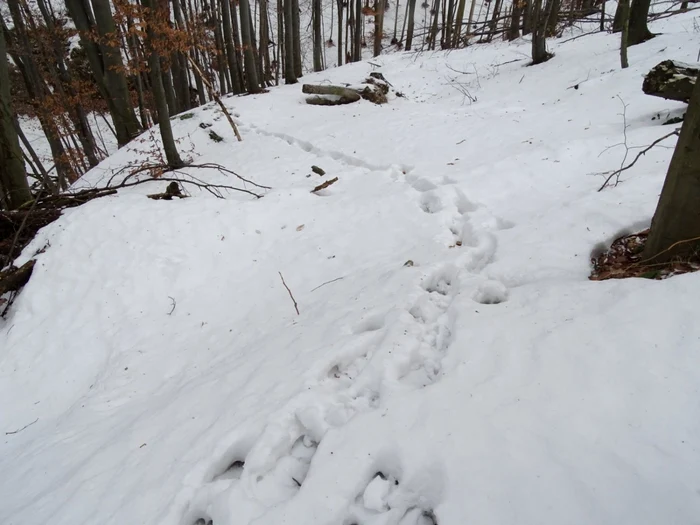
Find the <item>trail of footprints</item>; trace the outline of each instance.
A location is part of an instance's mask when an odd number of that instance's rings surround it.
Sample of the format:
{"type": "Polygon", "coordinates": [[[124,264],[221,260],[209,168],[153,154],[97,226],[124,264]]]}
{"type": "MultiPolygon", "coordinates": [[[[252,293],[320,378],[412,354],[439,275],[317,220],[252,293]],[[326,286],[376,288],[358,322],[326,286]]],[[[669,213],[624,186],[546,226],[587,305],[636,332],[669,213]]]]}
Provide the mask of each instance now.
{"type": "MultiPolygon", "coordinates": [[[[236,484],[244,482],[264,489],[257,492],[269,495],[266,505],[280,503],[293,497],[303,485],[322,437],[328,429],[342,427],[356,414],[376,409],[381,405],[382,395],[404,388],[412,389],[424,387],[439,380],[443,373],[441,364],[452,338],[449,310],[459,278],[478,280],[472,299],[480,304],[499,304],[507,299],[508,291],[502,283],[480,277],[479,273],[491,262],[496,249],[495,238],[489,230],[505,229],[513,225],[489,216],[485,228],[475,229],[470,216],[480,209],[447,179],[441,188],[426,179],[412,175],[409,168],[375,166],[344,154],[323,151],[303,141],[251,127],[257,133],[276,137],[317,156],[329,156],[343,163],[373,171],[393,171],[395,176],[405,175],[406,182],[418,193],[417,205],[427,214],[441,214],[448,225],[448,232],[440,235],[450,249],[460,250],[453,262],[441,266],[423,278],[421,285],[423,291],[409,308],[386,313],[375,313],[366,317],[354,329],[358,344],[342,358],[330,364],[315,386],[299,396],[308,396],[308,405],[314,416],[304,416],[305,398],[291,401],[287,410],[289,430],[283,438],[268,429],[278,424],[279,414],[270,418],[271,424],[254,442],[265,446],[250,448],[246,454],[234,454],[220,463],[228,465],[211,477],[210,485],[219,487],[212,493],[221,494],[236,484]],[[444,205],[445,195],[453,199],[452,205],[444,205]],[[250,468],[249,457],[255,465],[250,468]]],[[[341,525],[439,525],[433,509],[406,503],[415,499],[401,497],[401,479],[387,472],[377,471],[350,505],[349,515],[341,525]]],[[[211,491],[206,484],[190,506],[182,525],[230,525],[215,523],[206,510],[211,491]]]]}

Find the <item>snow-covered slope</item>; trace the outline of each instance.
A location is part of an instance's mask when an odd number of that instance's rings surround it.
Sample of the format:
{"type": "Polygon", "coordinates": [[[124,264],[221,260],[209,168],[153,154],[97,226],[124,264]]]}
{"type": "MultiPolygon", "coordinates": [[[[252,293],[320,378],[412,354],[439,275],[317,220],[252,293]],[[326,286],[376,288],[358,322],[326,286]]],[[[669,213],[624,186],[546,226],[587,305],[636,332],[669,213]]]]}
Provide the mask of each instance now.
{"type": "MultiPolygon", "coordinates": [[[[528,42],[479,46],[449,53],[397,54],[373,60],[403,98],[392,97],[388,105],[306,106],[297,86],[276,88],[263,95],[227,99],[245,139],[238,144],[215,105],[173,122],[181,147],[199,162],[218,162],[272,189],[260,201],[236,192],[221,201],[204,192],[174,203],[146,199],[143,194],[162,190],[164,182],[120,193],[66,212],[25,250],[25,259],[50,243],[0,331],[0,522],[9,525],[150,524],[279,525],[650,524],[695,524],[700,516],[700,326],[697,322],[700,275],[685,275],[666,280],[588,281],[590,252],[625,228],[641,227],[650,220],[673,146],[651,150],[615,187],[598,193],[602,173],[619,167],[623,155],[623,100],[629,147],[645,146],[670,130],[660,124],[684,106],[641,94],[642,74],[664,58],[694,61],[700,41],[691,13],[663,20],[652,27],[663,35],[630,50],[630,69],[619,70],[616,36],[600,34],[551,45],[557,56],[542,66],[527,67],[528,42]],[[199,123],[209,123],[226,141],[214,144],[199,123]],[[340,180],[316,196],[309,190],[332,176],[340,180]],[[310,170],[314,164],[328,172],[323,179],[310,170]],[[299,305],[299,316],[279,272],[299,305]]],[[[147,133],[141,142],[117,152],[87,177],[86,184],[101,184],[125,163],[142,161],[152,139],[147,133]]],[[[307,77],[306,81],[360,82],[374,66],[362,63],[307,77]]],[[[236,180],[209,170],[189,169],[197,178],[235,186],[236,180]]]]}

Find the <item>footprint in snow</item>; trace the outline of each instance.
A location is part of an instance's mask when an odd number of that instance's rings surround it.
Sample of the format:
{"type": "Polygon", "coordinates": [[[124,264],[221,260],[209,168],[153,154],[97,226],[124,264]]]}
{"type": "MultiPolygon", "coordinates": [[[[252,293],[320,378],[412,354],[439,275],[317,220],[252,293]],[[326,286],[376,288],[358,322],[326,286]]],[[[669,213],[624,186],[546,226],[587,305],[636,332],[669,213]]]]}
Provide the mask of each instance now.
{"type": "Polygon", "coordinates": [[[488,280],[481,283],[478,287],[473,296],[473,299],[478,303],[487,305],[492,304],[499,304],[507,300],[508,296],[508,290],[504,284],[499,281],[493,280],[488,280]]]}

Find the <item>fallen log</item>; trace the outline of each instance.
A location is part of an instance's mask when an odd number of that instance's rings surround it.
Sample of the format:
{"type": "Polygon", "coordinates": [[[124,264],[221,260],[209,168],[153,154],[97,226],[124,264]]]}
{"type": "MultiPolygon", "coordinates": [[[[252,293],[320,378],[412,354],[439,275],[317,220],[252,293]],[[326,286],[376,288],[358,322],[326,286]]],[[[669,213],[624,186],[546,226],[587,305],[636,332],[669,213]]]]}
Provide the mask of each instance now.
{"type": "Polygon", "coordinates": [[[643,82],[642,89],[645,94],[659,97],[670,100],[682,101],[687,103],[690,99],[693,88],[700,72],[700,64],[688,64],[671,60],[665,60],[652,68],[645,77],[643,82]]]}
{"type": "Polygon", "coordinates": [[[316,95],[305,99],[307,104],[316,105],[340,105],[353,103],[360,100],[360,94],[356,91],[342,86],[326,85],[316,85],[304,84],[302,87],[302,93],[316,95]]]}
{"type": "Polygon", "coordinates": [[[17,291],[26,284],[31,276],[35,264],[35,260],[30,260],[19,268],[12,268],[3,272],[0,272],[0,297],[7,293],[17,291]]]}

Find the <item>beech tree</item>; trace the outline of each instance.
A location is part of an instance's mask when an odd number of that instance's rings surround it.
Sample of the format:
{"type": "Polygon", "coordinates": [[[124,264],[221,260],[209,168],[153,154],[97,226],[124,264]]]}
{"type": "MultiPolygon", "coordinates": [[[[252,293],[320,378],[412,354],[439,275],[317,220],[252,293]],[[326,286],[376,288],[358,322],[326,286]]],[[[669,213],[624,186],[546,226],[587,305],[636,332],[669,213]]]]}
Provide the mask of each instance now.
{"type": "Polygon", "coordinates": [[[643,261],[651,263],[660,263],[697,254],[700,249],[700,82],[696,82],[675,149],[666,176],[643,254],[643,261]]]}
{"type": "Polygon", "coordinates": [[[158,124],[168,165],[172,168],[178,168],[185,165],[180,157],[173,136],[165,90],[162,79],[159,49],[160,40],[162,39],[163,25],[167,23],[167,11],[162,4],[168,0],[142,0],[142,5],[146,9],[144,14],[146,25],[146,45],[148,57],[149,74],[154,102],[158,115],[158,124]]]}
{"type": "Polygon", "coordinates": [[[10,80],[6,46],[4,31],[0,30],[0,203],[4,208],[14,209],[32,199],[26,175],[24,161],[22,155],[11,109],[10,96],[10,80]]]}

